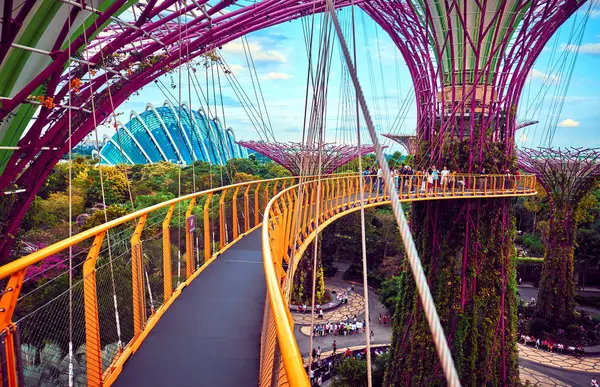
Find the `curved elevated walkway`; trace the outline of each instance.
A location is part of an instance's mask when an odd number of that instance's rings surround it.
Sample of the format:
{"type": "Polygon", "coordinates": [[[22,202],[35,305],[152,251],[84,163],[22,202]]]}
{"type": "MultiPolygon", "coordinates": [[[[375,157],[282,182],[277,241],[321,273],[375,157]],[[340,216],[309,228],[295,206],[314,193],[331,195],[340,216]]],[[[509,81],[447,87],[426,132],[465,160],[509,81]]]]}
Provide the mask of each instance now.
{"type": "Polygon", "coordinates": [[[121,373],[114,386],[214,386],[225,387],[252,386],[258,383],[260,337],[266,288],[262,260],[260,231],[256,230],[233,245],[206,268],[182,293],[152,330],[136,353],[126,362],[121,373]]]}

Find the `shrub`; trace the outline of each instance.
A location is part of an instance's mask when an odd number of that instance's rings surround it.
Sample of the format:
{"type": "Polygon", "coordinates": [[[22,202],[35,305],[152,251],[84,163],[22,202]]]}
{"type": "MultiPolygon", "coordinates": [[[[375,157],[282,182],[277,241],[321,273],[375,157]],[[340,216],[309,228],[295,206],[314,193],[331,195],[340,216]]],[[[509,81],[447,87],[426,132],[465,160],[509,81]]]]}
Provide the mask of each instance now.
{"type": "Polygon", "coordinates": [[[367,374],[366,361],[357,359],[353,357],[345,359],[337,364],[335,367],[336,374],[333,379],[331,385],[333,387],[367,387],[367,374]]]}
{"type": "Polygon", "coordinates": [[[565,330],[566,337],[570,339],[576,339],[579,337],[580,333],[580,328],[578,325],[574,324],[567,326],[565,330]]]}

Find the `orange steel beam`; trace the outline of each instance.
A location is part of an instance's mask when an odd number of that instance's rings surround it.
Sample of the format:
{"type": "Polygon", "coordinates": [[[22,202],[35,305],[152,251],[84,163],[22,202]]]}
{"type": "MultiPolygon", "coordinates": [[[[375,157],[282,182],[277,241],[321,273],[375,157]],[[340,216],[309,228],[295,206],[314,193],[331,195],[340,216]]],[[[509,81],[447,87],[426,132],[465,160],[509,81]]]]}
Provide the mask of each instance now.
{"type": "Polygon", "coordinates": [[[172,291],[172,272],[171,253],[170,230],[170,224],[172,217],[176,204],[174,203],[169,206],[169,209],[162,224],[163,250],[163,294],[164,301],[171,297],[172,291]]]}
{"type": "Polygon", "coordinates": [[[141,236],[147,216],[146,213],[139,218],[133,235],[131,239],[132,263],[132,286],[133,308],[134,341],[139,336],[142,331],[146,319],[144,286],[143,279],[142,245],[141,240],[141,236]]]}
{"type": "Polygon", "coordinates": [[[232,199],[232,221],[233,235],[233,239],[237,238],[239,234],[238,225],[239,227],[239,222],[237,212],[237,196],[239,192],[239,187],[237,187],[234,192],[232,199]]]}
{"type": "Polygon", "coordinates": [[[186,242],[186,279],[191,277],[194,270],[194,240],[193,235],[196,233],[193,234],[189,227],[188,219],[192,216],[193,209],[195,205],[196,201],[196,197],[191,199],[191,200],[186,210],[185,216],[186,242]]]}
{"type": "Polygon", "coordinates": [[[249,190],[251,186],[249,185],[248,185],[244,193],[244,211],[243,215],[244,219],[244,232],[248,232],[250,228],[250,224],[249,203],[249,190]]]}
{"type": "Polygon", "coordinates": [[[260,181],[256,186],[255,188],[254,195],[254,226],[256,226],[260,223],[259,220],[259,213],[260,215],[259,206],[259,190],[261,183],[260,181]]]}
{"type": "Polygon", "coordinates": [[[212,243],[210,233],[210,216],[209,212],[211,200],[214,193],[209,193],[206,201],[204,205],[204,262],[208,261],[212,255],[212,243]]]}
{"type": "Polygon", "coordinates": [[[220,232],[219,238],[220,244],[220,249],[224,248],[227,242],[226,237],[226,219],[225,212],[224,201],[226,197],[227,189],[225,189],[221,194],[219,202],[219,216],[220,228],[219,226],[220,232]]]}
{"type": "Polygon", "coordinates": [[[103,381],[100,332],[99,312],[98,307],[96,279],[96,263],[106,232],[102,232],[96,236],[86,258],[83,267],[84,305],[85,317],[86,354],[87,376],[87,386],[97,387],[101,386],[103,381]]]}

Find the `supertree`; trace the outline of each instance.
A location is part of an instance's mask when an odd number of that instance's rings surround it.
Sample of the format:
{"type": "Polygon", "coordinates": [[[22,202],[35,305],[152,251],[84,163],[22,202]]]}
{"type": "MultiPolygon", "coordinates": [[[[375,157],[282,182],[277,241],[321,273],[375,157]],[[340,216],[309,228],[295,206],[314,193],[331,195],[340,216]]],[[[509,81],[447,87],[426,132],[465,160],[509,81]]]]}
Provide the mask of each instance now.
{"type": "Polygon", "coordinates": [[[251,149],[269,158],[278,163],[287,169],[294,175],[299,176],[302,171],[304,175],[315,175],[319,173],[319,158],[322,166],[321,169],[321,174],[330,174],[342,166],[358,157],[366,155],[374,151],[374,147],[370,145],[361,145],[359,153],[357,145],[349,145],[329,143],[323,144],[321,147],[308,145],[304,146],[300,143],[291,142],[287,143],[275,142],[253,141],[239,141],[238,144],[249,149],[251,149]]]}
{"type": "Polygon", "coordinates": [[[381,135],[390,139],[400,144],[405,148],[409,155],[413,156],[416,154],[418,147],[417,137],[413,135],[403,135],[385,134],[381,135]]]}
{"type": "MultiPolygon", "coordinates": [[[[514,149],[517,110],[523,87],[537,57],[552,35],[584,2],[571,0],[445,1],[375,0],[359,4],[390,36],[406,61],[415,91],[417,112],[416,135],[420,143],[414,160],[417,168],[446,165],[452,170],[464,173],[503,173],[516,167],[514,149]]],[[[411,225],[414,237],[461,380],[468,385],[518,385],[516,339],[516,305],[515,263],[510,257],[513,250],[514,220],[510,199],[504,198],[413,203],[411,225]]],[[[395,314],[391,358],[386,374],[386,385],[444,385],[441,368],[412,278],[408,273],[401,282],[401,295],[395,314]]]]}
{"type": "Polygon", "coordinates": [[[590,149],[572,148],[562,149],[540,148],[538,149],[523,149],[518,152],[518,166],[525,171],[536,175],[539,183],[547,191],[550,207],[549,227],[536,309],[536,314],[552,325],[570,323],[573,315],[575,290],[573,277],[574,265],[574,252],[576,237],[576,215],[580,201],[592,188],[596,179],[600,173],[600,149],[590,149]]]}

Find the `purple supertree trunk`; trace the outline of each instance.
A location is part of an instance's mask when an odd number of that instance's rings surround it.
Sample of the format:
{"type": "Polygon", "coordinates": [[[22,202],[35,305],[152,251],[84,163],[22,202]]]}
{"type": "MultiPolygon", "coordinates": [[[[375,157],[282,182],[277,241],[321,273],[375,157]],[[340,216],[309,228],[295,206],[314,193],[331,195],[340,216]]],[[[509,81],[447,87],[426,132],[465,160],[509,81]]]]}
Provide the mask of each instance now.
{"type": "MultiPolygon", "coordinates": [[[[417,139],[419,146],[415,159],[417,169],[448,166],[451,170],[466,173],[506,173],[515,169],[514,144],[517,108],[523,87],[535,60],[553,33],[583,2],[564,0],[529,1],[521,0],[496,1],[458,0],[431,1],[376,0],[359,4],[390,35],[406,61],[414,85],[417,107],[417,139]]],[[[513,248],[514,219],[509,199],[459,200],[413,204],[411,225],[419,252],[463,385],[516,385],[518,381],[516,342],[516,308],[515,264],[511,259],[513,248]]],[[[441,370],[412,280],[407,273],[402,282],[402,291],[396,311],[392,349],[392,362],[386,373],[386,385],[444,385],[441,370]]]]}
{"type": "Polygon", "coordinates": [[[595,149],[555,149],[542,148],[538,149],[523,149],[518,154],[518,166],[525,171],[536,175],[539,183],[546,190],[551,207],[546,247],[536,308],[536,314],[547,322],[551,327],[568,325],[573,319],[575,288],[574,277],[574,250],[576,239],[576,215],[580,201],[593,187],[594,181],[600,173],[600,151],[595,149]]]}

